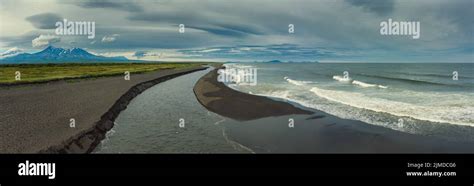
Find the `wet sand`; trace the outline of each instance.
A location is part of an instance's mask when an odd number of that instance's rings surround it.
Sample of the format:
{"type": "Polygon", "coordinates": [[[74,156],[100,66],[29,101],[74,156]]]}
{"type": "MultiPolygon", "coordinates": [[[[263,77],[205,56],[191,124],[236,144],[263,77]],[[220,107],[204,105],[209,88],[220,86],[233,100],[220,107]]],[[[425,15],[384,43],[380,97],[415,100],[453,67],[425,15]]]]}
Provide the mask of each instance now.
{"type": "Polygon", "coordinates": [[[301,106],[284,100],[246,94],[232,89],[217,81],[217,71],[212,71],[200,79],[194,87],[194,91],[197,98],[204,107],[213,112],[232,119],[225,121],[226,131],[228,137],[258,153],[474,153],[473,142],[451,141],[431,136],[425,136],[406,133],[379,126],[373,125],[359,121],[339,118],[321,111],[301,106]],[[290,118],[294,120],[294,127],[290,129],[288,122],[290,118]]]}
{"type": "Polygon", "coordinates": [[[202,77],[196,84],[194,88],[195,95],[200,103],[209,110],[218,114],[238,120],[242,121],[251,120],[272,116],[279,116],[293,114],[312,114],[313,112],[308,110],[304,110],[288,103],[276,101],[266,97],[247,94],[233,90],[222,83],[217,81],[217,70],[221,67],[219,67],[202,77]]]}
{"type": "Polygon", "coordinates": [[[91,152],[103,138],[106,131],[113,127],[113,122],[116,116],[125,108],[129,101],[146,89],[156,84],[174,77],[206,68],[200,67],[192,67],[180,69],[170,69],[142,74],[131,74],[131,81],[125,81],[122,76],[106,77],[95,79],[83,79],[78,82],[56,81],[44,84],[24,85],[0,88],[0,153],[84,153],[91,152]],[[75,128],[70,127],[70,118],[75,118],[75,128]]]}

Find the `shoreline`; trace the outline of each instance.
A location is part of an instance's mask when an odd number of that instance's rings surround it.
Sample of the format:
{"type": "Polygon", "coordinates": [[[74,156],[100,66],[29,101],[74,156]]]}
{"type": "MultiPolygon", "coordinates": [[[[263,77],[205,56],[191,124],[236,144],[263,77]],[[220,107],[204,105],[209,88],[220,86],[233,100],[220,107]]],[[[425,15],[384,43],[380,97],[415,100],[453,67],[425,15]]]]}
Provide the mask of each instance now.
{"type": "Polygon", "coordinates": [[[2,100],[6,108],[0,110],[0,118],[6,119],[1,127],[7,130],[0,130],[5,135],[1,138],[5,138],[0,145],[1,153],[91,153],[105,137],[106,132],[113,127],[115,118],[125,109],[131,100],[147,89],[157,84],[179,76],[206,69],[209,67],[198,66],[185,68],[160,70],[143,74],[132,74],[132,81],[123,82],[121,77],[105,77],[95,80],[70,83],[63,81],[56,81],[51,84],[17,86],[7,89],[0,89],[0,97],[11,98],[2,100]],[[69,117],[77,119],[76,128],[69,128],[69,117]],[[56,107],[67,110],[56,114],[56,107]],[[35,113],[39,111],[32,107],[40,107],[42,114],[35,113]],[[15,97],[26,99],[18,102],[15,97]],[[47,110],[54,110],[54,115],[47,110]],[[40,101],[34,98],[40,96],[40,101]],[[24,113],[14,112],[19,110],[24,113]],[[47,115],[53,115],[52,119],[47,115]],[[77,89],[82,91],[73,91],[77,89]],[[33,94],[24,94],[30,92],[33,94]]]}
{"type": "Polygon", "coordinates": [[[239,121],[246,121],[269,117],[296,114],[310,115],[315,113],[314,112],[297,107],[289,103],[274,100],[267,97],[248,94],[231,89],[222,83],[217,81],[218,72],[217,71],[224,67],[221,65],[199,79],[193,89],[195,95],[200,104],[210,111],[239,121]]]}
{"type": "Polygon", "coordinates": [[[263,97],[248,94],[232,89],[217,81],[217,68],[204,76],[196,83],[194,90],[197,100],[208,110],[233,120],[229,122],[227,134],[231,140],[235,141],[259,153],[380,153],[474,153],[472,148],[473,142],[467,141],[452,141],[433,136],[407,133],[380,126],[370,124],[360,121],[341,118],[316,109],[300,106],[313,114],[307,115],[296,113],[289,113],[285,114],[279,111],[272,113],[273,107],[258,102],[272,103],[276,102],[288,104],[292,107],[298,107],[298,103],[277,99],[262,99],[253,97],[263,97]],[[247,102],[249,98],[251,103],[267,106],[257,109],[251,104],[236,104],[232,102],[247,102]],[[288,128],[288,118],[294,118],[295,126],[292,130],[288,128]],[[255,115],[251,112],[260,111],[264,110],[266,114],[255,115]],[[243,115],[235,114],[230,111],[244,111],[243,115]],[[222,106],[227,104],[231,105],[231,110],[222,106]]]}

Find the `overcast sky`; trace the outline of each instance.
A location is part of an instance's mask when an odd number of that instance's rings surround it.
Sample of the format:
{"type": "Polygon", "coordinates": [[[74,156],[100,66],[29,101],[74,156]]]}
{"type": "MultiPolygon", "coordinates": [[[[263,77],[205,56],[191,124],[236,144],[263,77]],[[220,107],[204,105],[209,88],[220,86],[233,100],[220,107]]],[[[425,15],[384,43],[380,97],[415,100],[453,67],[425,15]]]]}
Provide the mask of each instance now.
{"type": "Polygon", "coordinates": [[[278,59],[283,61],[360,62],[474,62],[474,0],[298,0],[150,0],[146,1],[104,0],[61,0],[0,0],[0,53],[13,49],[28,52],[40,51],[48,45],[67,48],[76,47],[84,48],[93,53],[109,56],[121,55],[131,59],[160,60],[205,60],[228,61],[261,61],[278,59]],[[397,21],[420,21],[421,34],[419,39],[414,39],[410,36],[385,36],[380,34],[380,22],[390,19],[397,21]],[[96,25],[94,39],[89,39],[85,36],[63,36],[55,34],[55,23],[65,18],[71,21],[93,21],[96,25]],[[184,24],[186,28],[185,33],[178,33],[178,24],[184,24]],[[292,35],[288,33],[288,24],[293,24],[296,30],[292,35]]]}

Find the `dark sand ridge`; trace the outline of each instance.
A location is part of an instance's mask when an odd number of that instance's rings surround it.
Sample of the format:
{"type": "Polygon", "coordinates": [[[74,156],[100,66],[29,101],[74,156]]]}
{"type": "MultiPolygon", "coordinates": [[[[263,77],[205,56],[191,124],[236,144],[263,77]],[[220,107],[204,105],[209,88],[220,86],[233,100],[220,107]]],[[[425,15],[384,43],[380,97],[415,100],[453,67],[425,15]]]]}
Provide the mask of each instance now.
{"type": "Polygon", "coordinates": [[[217,70],[222,67],[218,67],[199,79],[194,88],[194,92],[199,102],[209,110],[218,114],[241,121],[250,120],[272,116],[279,116],[293,114],[313,114],[313,111],[303,110],[288,103],[276,101],[266,97],[247,94],[233,90],[217,80],[218,75],[217,70]]]}
{"type": "Polygon", "coordinates": [[[129,101],[146,89],[156,84],[181,75],[204,69],[204,67],[192,67],[180,69],[169,69],[141,74],[131,74],[131,81],[125,81],[123,76],[109,77],[94,79],[87,79],[72,83],[64,81],[56,81],[45,84],[29,85],[21,85],[8,88],[0,88],[0,153],[35,153],[40,152],[53,153],[57,152],[66,153],[80,153],[91,152],[105,136],[105,133],[113,127],[113,122],[120,112],[125,108],[129,101]],[[71,117],[75,119],[76,127],[71,129],[69,125],[71,117]]]}
{"type": "Polygon", "coordinates": [[[274,99],[242,93],[232,89],[217,81],[217,68],[204,76],[197,82],[194,88],[194,93],[201,104],[209,110],[226,117],[241,121],[228,126],[229,137],[250,148],[257,152],[296,153],[474,153],[474,143],[450,141],[434,137],[410,134],[358,121],[339,118],[315,109],[310,109],[316,114],[309,116],[300,114],[309,114],[313,112],[300,109],[279,99],[274,99]],[[295,129],[288,129],[288,117],[295,118],[295,129]]]}

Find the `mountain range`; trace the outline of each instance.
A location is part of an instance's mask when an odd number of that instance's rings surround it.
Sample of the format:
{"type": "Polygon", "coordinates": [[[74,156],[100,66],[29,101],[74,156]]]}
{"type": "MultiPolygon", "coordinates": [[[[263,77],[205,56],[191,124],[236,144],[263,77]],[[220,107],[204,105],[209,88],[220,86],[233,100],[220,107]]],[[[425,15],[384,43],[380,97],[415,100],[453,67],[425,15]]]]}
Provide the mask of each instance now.
{"type": "Polygon", "coordinates": [[[22,63],[39,62],[52,63],[77,62],[94,62],[117,61],[128,61],[128,59],[122,56],[112,57],[108,57],[97,55],[92,54],[83,49],[79,48],[75,48],[67,49],[50,46],[41,51],[36,53],[22,53],[16,50],[14,51],[7,51],[7,53],[2,54],[2,58],[0,59],[0,63],[22,63]]]}

